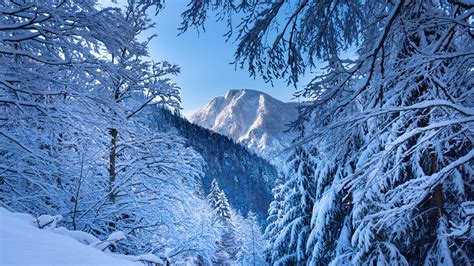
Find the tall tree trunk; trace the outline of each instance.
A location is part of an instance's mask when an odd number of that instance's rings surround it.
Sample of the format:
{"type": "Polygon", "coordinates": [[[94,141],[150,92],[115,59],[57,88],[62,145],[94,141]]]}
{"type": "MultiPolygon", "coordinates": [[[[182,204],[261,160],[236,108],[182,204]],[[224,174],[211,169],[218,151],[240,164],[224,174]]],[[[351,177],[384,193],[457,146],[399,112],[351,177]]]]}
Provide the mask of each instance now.
{"type": "Polygon", "coordinates": [[[116,196],[114,191],[113,190],[116,179],[116,159],[117,153],[116,155],[117,137],[118,133],[117,129],[113,128],[109,129],[109,133],[111,137],[111,145],[109,155],[109,202],[114,204],[116,200],[116,196]]]}
{"type": "Polygon", "coordinates": [[[80,174],[78,184],[76,191],[75,196],[73,196],[74,202],[73,212],[72,221],[73,230],[77,230],[77,221],[76,221],[78,205],[80,191],[83,179],[83,174],[84,158],[82,158],[81,163],[80,174]]]}
{"type": "MultiPolygon", "coordinates": [[[[442,184],[437,184],[434,189],[433,194],[435,204],[438,209],[439,213],[440,216],[444,214],[444,208],[442,184]]],[[[430,154],[430,161],[431,167],[430,172],[431,175],[437,172],[437,161],[436,156],[434,150],[432,150],[430,154]]]]}

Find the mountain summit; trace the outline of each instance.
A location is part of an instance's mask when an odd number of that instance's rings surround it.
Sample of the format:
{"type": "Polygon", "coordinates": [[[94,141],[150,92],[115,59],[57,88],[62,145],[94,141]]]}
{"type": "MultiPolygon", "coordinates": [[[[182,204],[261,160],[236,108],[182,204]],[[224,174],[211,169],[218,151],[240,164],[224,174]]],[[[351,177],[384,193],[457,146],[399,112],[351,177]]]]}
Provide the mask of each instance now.
{"type": "Polygon", "coordinates": [[[286,132],[289,123],[297,118],[297,103],[286,103],[276,99],[265,93],[259,91],[246,89],[230,90],[223,96],[217,97],[213,99],[204,107],[190,116],[189,120],[194,123],[229,137],[235,141],[246,146],[271,161],[279,161],[279,157],[275,158],[284,148],[288,147],[295,134],[286,132]]]}

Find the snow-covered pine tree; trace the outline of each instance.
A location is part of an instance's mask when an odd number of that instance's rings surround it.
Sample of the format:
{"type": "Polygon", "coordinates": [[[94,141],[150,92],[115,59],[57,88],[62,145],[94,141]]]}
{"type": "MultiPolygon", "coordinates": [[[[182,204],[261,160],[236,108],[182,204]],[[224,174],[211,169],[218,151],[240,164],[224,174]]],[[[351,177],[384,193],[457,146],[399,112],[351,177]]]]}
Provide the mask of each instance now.
{"type": "Polygon", "coordinates": [[[310,232],[311,212],[313,208],[315,191],[313,183],[314,176],[313,176],[315,164],[315,149],[308,150],[304,147],[297,147],[288,160],[288,169],[285,175],[285,183],[281,189],[281,192],[285,197],[282,203],[283,211],[282,216],[277,218],[275,222],[281,230],[273,237],[273,242],[269,243],[273,248],[269,262],[271,264],[282,265],[304,263],[308,258],[308,254],[306,250],[306,242],[309,236],[310,232]]]}
{"type": "Polygon", "coordinates": [[[238,227],[236,231],[239,233],[238,238],[238,242],[239,248],[236,257],[237,262],[241,265],[246,265],[261,266],[266,265],[262,252],[265,246],[265,242],[263,238],[261,228],[258,221],[255,213],[249,212],[246,219],[242,220],[237,226],[238,227]]]}
{"type": "MultiPolygon", "coordinates": [[[[311,216],[311,232],[306,245],[306,249],[309,254],[308,260],[308,264],[319,264],[327,265],[332,262],[337,255],[342,255],[337,264],[342,264],[347,261],[346,255],[351,246],[350,241],[347,237],[347,230],[351,231],[351,227],[347,228],[346,220],[350,217],[351,208],[350,197],[346,190],[338,186],[339,182],[353,172],[353,150],[356,150],[357,145],[357,141],[350,141],[345,148],[334,154],[317,152],[314,159],[315,163],[314,170],[314,204],[311,216]]],[[[306,146],[316,146],[319,148],[325,147],[323,143],[319,141],[318,145],[308,143],[306,146]]]]}
{"type": "Polygon", "coordinates": [[[337,245],[336,254],[330,256],[333,263],[344,261],[356,264],[398,265],[415,264],[449,264],[470,265],[474,260],[472,255],[473,243],[466,237],[472,229],[458,231],[460,224],[469,224],[465,209],[473,201],[472,170],[473,148],[470,133],[474,121],[472,81],[472,18],[474,5],[469,1],[298,1],[254,1],[220,2],[195,0],[184,14],[183,31],[190,26],[203,26],[209,5],[229,22],[228,26],[239,25],[229,31],[229,36],[235,35],[239,43],[236,53],[236,62],[247,67],[252,75],[260,74],[267,79],[286,77],[292,82],[296,82],[306,69],[316,65],[317,60],[323,60],[327,65],[300,94],[313,100],[305,106],[297,124],[306,123],[306,137],[300,144],[304,145],[311,140],[324,145],[317,150],[329,158],[329,162],[338,162],[336,155],[341,155],[351,141],[358,142],[344,164],[336,164],[334,170],[344,173],[339,178],[331,180],[325,195],[344,193],[342,200],[348,200],[350,213],[346,214],[340,234],[345,246],[337,245]],[[231,23],[234,17],[241,19],[240,23],[231,23]],[[348,49],[349,55],[340,55],[348,49]],[[244,13],[233,17],[235,12],[244,13]]]}
{"type": "Polygon", "coordinates": [[[217,199],[216,203],[215,212],[216,215],[223,224],[225,224],[230,223],[231,219],[231,208],[229,204],[226,196],[223,190],[221,190],[221,192],[217,195],[217,199]]]}
{"type": "Polygon", "coordinates": [[[207,197],[208,202],[211,208],[214,210],[217,208],[218,204],[219,197],[222,192],[219,187],[217,182],[216,179],[213,179],[211,183],[211,186],[210,191],[207,197]]]}
{"type": "Polygon", "coordinates": [[[207,198],[209,204],[214,210],[215,215],[220,222],[224,225],[231,224],[231,208],[229,204],[226,196],[223,190],[220,189],[216,179],[212,180],[210,191],[207,198]]]}
{"type": "Polygon", "coordinates": [[[400,2],[391,9],[395,25],[389,25],[393,34],[383,46],[393,56],[382,59],[386,67],[395,70],[387,73],[377,71],[371,88],[361,98],[366,105],[376,105],[361,112],[378,119],[361,119],[367,126],[366,146],[357,165],[358,171],[347,181],[354,190],[354,218],[355,229],[353,239],[358,249],[354,261],[370,262],[431,265],[442,264],[468,264],[473,262],[467,252],[473,245],[453,235],[448,237],[450,230],[448,224],[454,225],[462,222],[462,204],[471,199],[472,187],[468,182],[472,166],[467,162],[472,159],[472,139],[462,131],[471,123],[472,109],[468,99],[473,97],[470,87],[472,80],[464,75],[473,71],[462,68],[470,59],[461,55],[473,45],[463,37],[465,30],[450,23],[441,23],[418,30],[404,31],[404,26],[424,27],[426,18],[437,16],[463,21],[465,16],[472,16],[472,12],[460,3],[447,3],[426,5],[400,2]],[[376,102],[367,99],[377,94],[381,97],[376,102]],[[399,14],[396,8],[402,9],[399,14]]]}
{"type": "Polygon", "coordinates": [[[278,234],[281,230],[279,221],[282,219],[284,207],[283,203],[285,196],[282,192],[284,180],[282,175],[279,175],[276,181],[276,183],[272,191],[274,198],[269,207],[268,214],[267,222],[268,224],[265,230],[263,237],[266,244],[262,252],[263,252],[266,261],[271,261],[271,258],[275,256],[273,253],[274,252],[273,245],[278,234]]]}
{"type": "Polygon", "coordinates": [[[217,181],[213,179],[210,192],[207,197],[209,204],[214,211],[214,214],[216,219],[222,227],[221,236],[218,242],[218,249],[216,253],[216,263],[227,263],[231,261],[235,261],[237,252],[237,247],[235,231],[235,226],[233,222],[232,212],[233,212],[229,204],[224,191],[219,188],[217,181]]]}

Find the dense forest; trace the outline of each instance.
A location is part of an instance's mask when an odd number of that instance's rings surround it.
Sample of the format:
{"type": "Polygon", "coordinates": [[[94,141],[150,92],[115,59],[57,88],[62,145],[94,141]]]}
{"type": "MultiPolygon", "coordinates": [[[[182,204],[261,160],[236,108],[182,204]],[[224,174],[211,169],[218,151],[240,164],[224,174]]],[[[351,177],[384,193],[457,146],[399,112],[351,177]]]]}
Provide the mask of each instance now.
{"type": "Polygon", "coordinates": [[[181,72],[179,66],[150,56],[149,43],[155,36],[153,19],[166,7],[163,0],[124,0],[117,6],[103,5],[94,0],[5,0],[0,5],[0,264],[75,264],[85,256],[112,264],[271,265],[474,265],[474,184],[473,180],[474,76],[474,2],[466,0],[410,1],[406,0],[340,1],[191,0],[182,14],[181,33],[196,30],[205,34],[206,21],[212,19],[229,27],[225,37],[236,46],[234,65],[270,83],[282,79],[305,101],[290,129],[298,136],[285,151],[287,159],[281,175],[267,162],[226,137],[189,123],[178,115],[181,101],[180,87],[172,79],[181,72]],[[62,253],[54,253],[54,246],[74,248],[66,262],[62,253]],[[301,87],[300,81],[309,78],[310,82],[301,87]]]}
{"type": "MultiPolygon", "coordinates": [[[[210,263],[223,260],[241,261],[256,260],[263,250],[256,245],[262,234],[256,213],[240,213],[231,209],[228,204],[215,206],[204,192],[202,184],[206,164],[202,156],[188,144],[186,140],[176,132],[156,129],[159,122],[155,116],[149,116],[146,111],[155,105],[178,111],[180,100],[179,87],[170,79],[179,73],[179,67],[166,61],[155,62],[149,57],[147,40],[139,37],[155,26],[149,17],[156,14],[164,7],[161,1],[127,1],[122,8],[102,7],[92,0],[78,1],[0,1],[0,189],[1,223],[11,221],[12,226],[7,233],[2,227],[1,262],[52,264],[62,254],[34,256],[27,252],[38,249],[37,239],[12,239],[4,246],[8,232],[18,230],[14,223],[25,221],[27,230],[40,229],[68,236],[91,248],[113,254],[122,254],[122,259],[147,263],[210,263]],[[223,208],[233,215],[220,216],[223,208]],[[20,215],[11,212],[29,213],[20,215]]],[[[270,199],[270,186],[262,184],[263,177],[272,181],[275,171],[263,161],[252,170],[250,164],[256,157],[221,136],[215,143],[232,144],[234,153],[205,153],[206,159],[221,160],[218,164],[210,165],[230,168],[225,163],[242,164],[234,166],[235,174],[218,170],[215,174],[225,187],[235,179],[243,184],[227,191],[239,209],[259,211],[260,221],[264,219],[264,210],[270,199]],[[239,201],[232,190],[247,188],[263,194],[262,200],[251,202],[249,197],[239,201]],[[268,176],[261,176],[256,173],[263,169],[268,172],[268,176]],[[250,178],[255,179],[256,185],[249,185],[250,178]],[[238,156],[247,161],[237,161],[238,156]],[[247,174],[249,179],[241,179],[247,174]]],[[[225,194],[218,192],[222,202],[226,202],[225,194]]],[[[79,257],[90,256],[79,252],[79,257]]]]}
{"type": "Polygon", "coordinates": [[[165,131],[170,130],[174,130],[178,131],[179,135],[186,139],[185,143],[191,147],[200,154],[205,162],[205,165],[203,170],[204,174],[201,178],[203,190],[207,193],[210,191],[212,179],[216,179],[219,184],[226,194],[231,206],[245,213],[252,211],[257,214],[261,223],[266,224],[267,213],[269,205],[272,200],[272,190],[278,175],[277,170],[268,162],[241,145],[226,137],[199,126],[191,123],[177,113],[161,108],[154,108],[150,111],[150,115],[157,121],[157,127],[165,131]]]}
{"type": "Polygon", "coordinates": [[[214,16],[228,25],[227,39],[236,43],[235,64],[248,70],[252,76],[260,76],[267,80],[284,79],[299,89],[295,95],[309,98],[308,105],[303,107],[292,127],[303,135],[294,142],[284,179],[275,190],[275,199],[270,210],[270,222],[265,235],[269,243],[265,251],[268,263],[279,265],[472,265],[474,245],[473,126],[474,119],[473,96],[473,67],[474,61],[473,22],[474,4],[470,1],[409,1],[405,0],[387,1],[230,1],[192,0],[183,15],[182,31],[205,28],[207,18],[214,16]],[[313,78],[305,87],[298,88],[298,80],[309,75],[313,78]]]}

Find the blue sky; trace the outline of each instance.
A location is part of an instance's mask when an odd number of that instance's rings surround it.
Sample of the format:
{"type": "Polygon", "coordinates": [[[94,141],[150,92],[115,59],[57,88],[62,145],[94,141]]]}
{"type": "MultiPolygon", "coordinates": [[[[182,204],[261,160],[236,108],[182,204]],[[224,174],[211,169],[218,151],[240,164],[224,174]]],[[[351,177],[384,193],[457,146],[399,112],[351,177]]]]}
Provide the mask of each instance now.
{"type": "Polygon", "coordinates": [[[264,82],[261,78],[251,78],[245,69],[237,69],[229,63],[233,61],[235,44],[225,42],[223,35],[226,31],[226,27],[224,23],[215,22],[215,18],[210,17],[206,25],[206,31],[199,34],[195,30],[191,30],[179,36],[177,28],[180,26],[181,18],[180,14],[186,9],[187,0],[167,0],[165,9],[155,17],[156,27],[153,31],[158,36],[149,43],[151,56],[155,61],[166,60],[179,65],[181,69],[181,74],[173,79],[182,89],[182,100],[183,114],[188,115],[202,107],[214,97],[224,95],[227,90],[244,88],[263,91],[278,99],[285,101],[292,100],[295,87],[288,87],[284,81],[274,81],[274,87],[264,82]]]}

